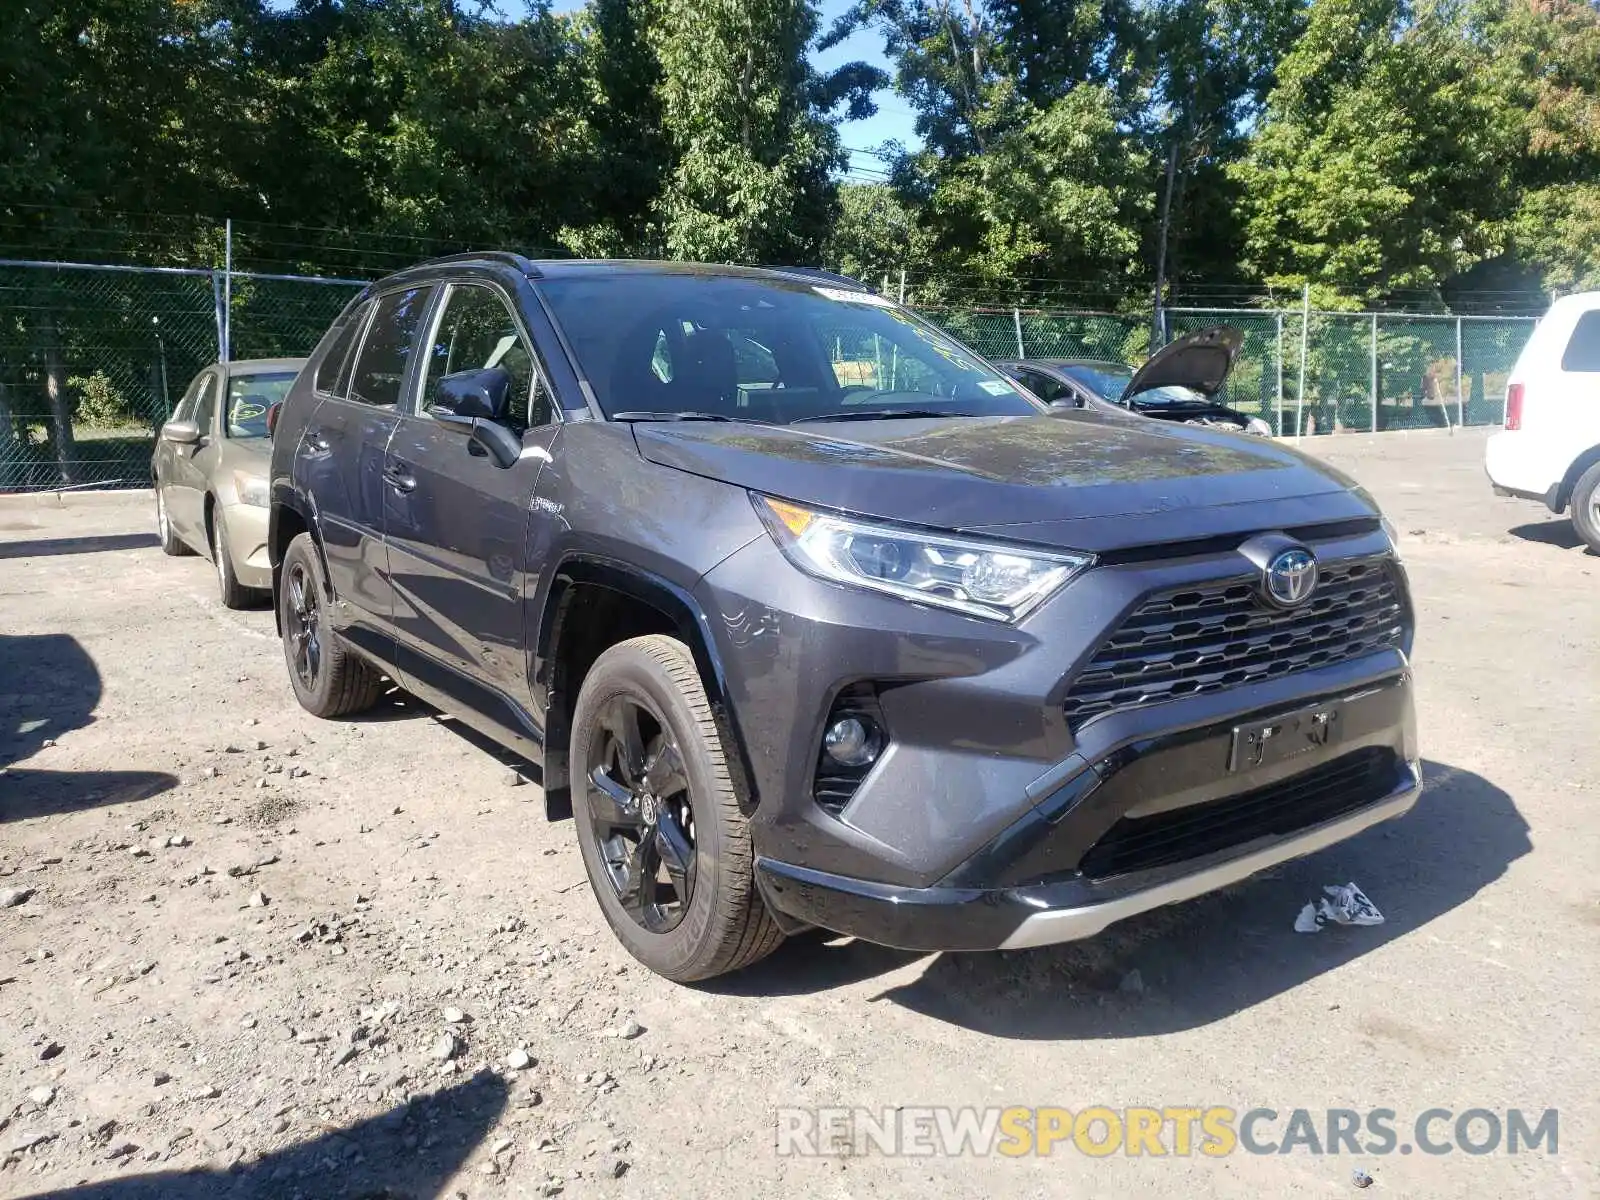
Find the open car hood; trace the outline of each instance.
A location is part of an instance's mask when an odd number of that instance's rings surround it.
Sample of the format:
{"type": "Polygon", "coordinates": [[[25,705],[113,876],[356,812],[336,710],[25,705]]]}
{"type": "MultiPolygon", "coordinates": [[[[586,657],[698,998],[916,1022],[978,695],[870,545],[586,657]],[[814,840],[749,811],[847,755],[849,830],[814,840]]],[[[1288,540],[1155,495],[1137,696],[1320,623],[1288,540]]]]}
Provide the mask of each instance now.
{"type": "Polygon", "coordinates": [[[1241,349],[1244,338],[1242,331],[1229,326],[1212,326],[1187,335],[1160,349],[1139,368],[1123,392],[1121,399],[1125,403],[1139,393],[1161,386],[1182,386],[1210,398],[1221,390],[1241,349]]]}

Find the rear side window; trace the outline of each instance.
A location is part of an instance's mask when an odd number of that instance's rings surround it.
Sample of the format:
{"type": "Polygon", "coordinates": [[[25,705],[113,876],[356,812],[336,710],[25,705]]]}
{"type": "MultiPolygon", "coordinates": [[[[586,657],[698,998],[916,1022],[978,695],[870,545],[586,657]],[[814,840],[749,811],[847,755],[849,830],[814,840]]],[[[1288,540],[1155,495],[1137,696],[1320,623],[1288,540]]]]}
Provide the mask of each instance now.
{"type": "Polygon", "coordinates": [[[1569,372],[1600,372],[1600,310],[1591,310],[1583,314],[1579,319],[1566,348],[1561,363],[1562,370],[1569,372]]]}
{"type": "Polygon", "coordinates": [[[387,294],[379,299],[371,325],[357,357],[352,373],[349,400],[381,408],[395,408],[398,404],[408,364],[415,347],[418,330],[431,288],[414,288],[387,294]]]}
{"type": "Polygon", "coordinates": [[[320,392],[338,396],[342,396],[349,380],[345,369],[351,356],[351,347],[363,328],[371,311],[372,306],[370,302],[359,307],[349,318],[336,337],[328,352],[317,365],[314,381],[315,389],[320,392]]]}

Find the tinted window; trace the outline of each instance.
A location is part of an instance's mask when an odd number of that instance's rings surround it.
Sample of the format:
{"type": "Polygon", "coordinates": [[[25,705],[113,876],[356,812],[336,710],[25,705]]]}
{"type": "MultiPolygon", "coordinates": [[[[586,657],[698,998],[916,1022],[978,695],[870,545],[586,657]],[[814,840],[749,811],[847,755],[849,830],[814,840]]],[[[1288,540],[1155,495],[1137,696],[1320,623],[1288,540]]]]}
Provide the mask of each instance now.
{"type": "Polygon", "coordinates": [[[540,284],[606,413],[700,411],[777,423],[890,409],[916,408],[962,415],[1030,415],[1040,411],[1007,380],[957,343],[898,306],[872,295],[794,281],[682,272],[656,273],[611,270],[556,276],[540,284]]]}
{"type": "Polygon", "coordinates": [[[489,287],[474,285],[455,285],[450,292],[436,330],[424,369],[426,373],[422,394],[422,412],[431,411],[438,402],[438,382],[447,375],[468,370],[501,367],[512,377],[512,426],[518,430],[549,423],[552,418],[547,392],[541,386],[529,344],[503,299],[489,287]]]}
{"type": "Polygon", "coordinates": [[[431,288],[417,288],[388,294],[379,298],[373,319],[352,370],[349,399],[375,407],[392,408],[398,404],[408,364],[431,288]]]}
{"type": "Polygon", "coordinates": [[[1578,321],[1563,356],[1561,366],[1562,370],[1572,372],[1600,372],[1600,310],[1592,310],[1583,314],[1578,321]]]}
{"type": "Polygon", "coordinates": [[[218,388],[215,375],[209,372],[205,375],[201,391],[197,399],[193,418],[203,436],[211,436],[217,406],[218,388]]]}
{"type": "Polygon", "coordinates": [[[318,364],[314,380],[315,390],[335,395],[343,395],[348,379],[344,370],[350,357],[352,344],[361,331],[371,310],[370,301],[352,313],[337,335],[328,352],[318,364]]]}
{"type": "Polygon", "coordinates": [[[291,373],[269,373],[230,377],[226,414],[226,434],[233,438],[268,437],[266,418],[268,407],[284,400],[297,375],[291,373]]]}

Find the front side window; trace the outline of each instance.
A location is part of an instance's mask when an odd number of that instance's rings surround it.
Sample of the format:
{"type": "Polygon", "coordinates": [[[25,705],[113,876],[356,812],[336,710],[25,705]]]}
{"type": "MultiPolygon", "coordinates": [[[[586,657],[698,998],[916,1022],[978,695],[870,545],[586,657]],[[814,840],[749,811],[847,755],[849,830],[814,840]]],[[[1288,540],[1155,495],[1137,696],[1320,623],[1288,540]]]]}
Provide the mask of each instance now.
{"type": "Polygon", "coordinates": [[[200,431],[202,437],[209,437],[212,432],[217,404],[218,387],[215,372],[206,372],[196,401],[193,419],[200,431]]]}
{"type": "Polygon", "coordinates": [[[414,288],[387,294],[380,298],[372,321],[355,363],[351,378],[349,399],[378,408],[395,408],[398,404],[402,387],[431,288],[414,288]]]}
{"type": "Polygon", "coordinates": [[[481,285],[463,284],[452,286],[436,327],[425,364],[421,411],[430,412],[439,402],[439,383],[445,376],[464,371],[500,367],[511,377],[511,426],[519,433],[530,427],[548,424],[552,417],[548,396],[539,379],[529,344],[505,302],[493,289],[481,285]]]}
{"type": "Polygon", "coordinates": [[[916,413],[958,416],[1034,415],[1040,410],[1008,380],[959,344],[906,310],[872,294],[790,280],[707,274],[696,271],[639,272],[608,270],[604,275],[576,272],[543,280],[539,284],[607,415],[693,413],[774,423],[916,413]]]}
{"type": "Polygon", "coordinates": [[[232,375],[229,381],[226,414],[226,433],[229,438],[267,438],[267,410],[274,404],[284,400],[296,377],[294,372],[276,372],[250,375],[232,375]]]}

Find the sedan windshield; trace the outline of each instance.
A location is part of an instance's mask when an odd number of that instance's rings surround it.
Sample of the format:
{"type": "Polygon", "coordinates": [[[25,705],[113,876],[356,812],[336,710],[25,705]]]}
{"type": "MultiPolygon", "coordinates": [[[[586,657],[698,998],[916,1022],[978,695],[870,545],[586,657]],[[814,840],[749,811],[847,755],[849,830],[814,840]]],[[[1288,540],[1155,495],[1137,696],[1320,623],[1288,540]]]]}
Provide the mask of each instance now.
{"type": "Polygon", "coordinates": [[[605,414],[633,421],[693,413],[696,419],[728,419],[780,424],[807,421],[1030,415],[1043,411],[1008,380],[959,344],[901,307],[870,293],[792,280],[756,278],[685,271],[558,275],[540,284],[605,414]]]}
{"type": "Polygon", "coordinates": [[[1124,400],[1124,392],[1134,376],[1133,371],[1110,364],[1103,365],[1071,364],[1061,368],[1062,372],[1090,389],[1107,401],[1121,404],[1136,403],[1142,407],[1200,405],[1209,404],[1201,393],[1182,386],[1158,386],[1141,391],[1134,397],[1124,400]]]}
{"type": "Polygon", "coordinates": [[[275,373],[231,376],[229,384],[227,411],[227,433],[230,438],[264,438],[269,436],[266,421],[267,410],[272,404],[282,401],[296,378],[294,373],[275,373]]]}

